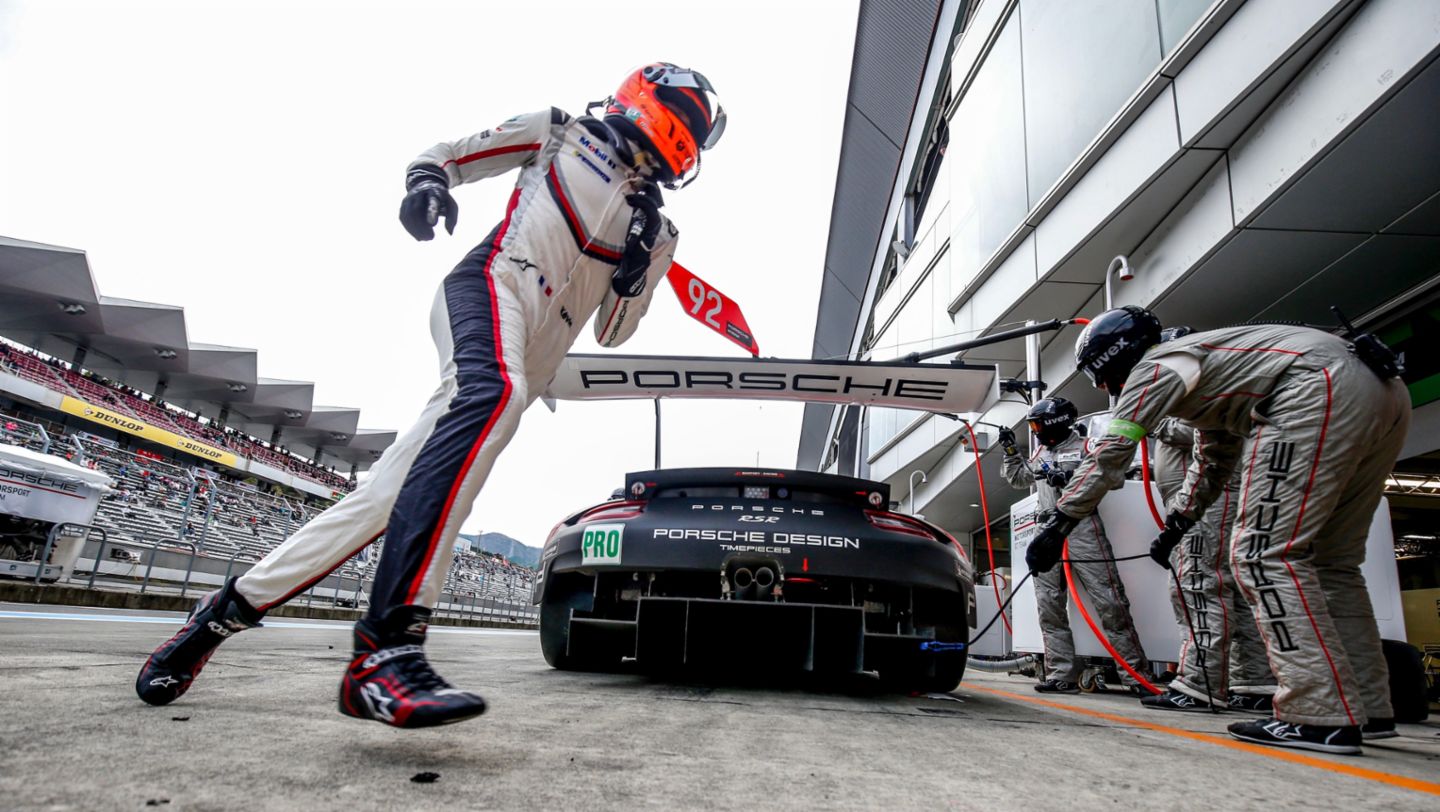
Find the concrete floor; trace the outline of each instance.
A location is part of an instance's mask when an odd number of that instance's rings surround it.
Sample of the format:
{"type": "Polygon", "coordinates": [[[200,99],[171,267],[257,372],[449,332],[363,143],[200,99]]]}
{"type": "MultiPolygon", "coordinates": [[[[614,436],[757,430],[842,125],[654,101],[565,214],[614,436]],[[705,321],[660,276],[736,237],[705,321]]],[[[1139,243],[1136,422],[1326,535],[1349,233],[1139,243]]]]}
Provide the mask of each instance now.
{"type": "Polygon", "coordinates": [[[1043,705],[1023,678],[975,674],[952,696],[915,698],[878,694],[869,679],[829,688],[664,682],[633,674],[588,675],[554,672],[543,663],[534,633],[460,630],[431,634],[432,659],[452,682],[481,691],[493,704],[485,717],[453,727],[408,733],[341,717],[333,706],[350,636],[342,624],[286,620],[241,636],[222,649],[191,693],[167,709],[144,706],[131,693],[135,671],[149,651],[172,631],[180,615],[0,604],[0,809],[316,809],[735,808],[1038,809],[1440,808],[1440,724],[1402,726],[1403,737],[1370,746],[1361,758],[1228,746],[1206,738],[1241,716],[1149,713],[1121,694],[1068,696],[1043,705]],[[421,771],[440,774],[433,784],[411,782],[421,771]]]}

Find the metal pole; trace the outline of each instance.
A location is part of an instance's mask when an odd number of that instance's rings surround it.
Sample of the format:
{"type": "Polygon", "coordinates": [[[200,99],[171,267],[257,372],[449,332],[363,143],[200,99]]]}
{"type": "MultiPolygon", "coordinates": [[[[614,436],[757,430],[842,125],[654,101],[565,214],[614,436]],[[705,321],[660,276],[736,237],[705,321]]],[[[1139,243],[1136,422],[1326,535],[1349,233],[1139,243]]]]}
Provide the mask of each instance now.
{"type": "Polygon", "coordinates": [[[928,482],[928,478],[925,471],[917,469],[910,474],[909,479],[909,495],[910,507],[909,514],[915,515],[915,475],[920,474],[922,484],[928,482]]]}
{"type": "MultiPolygon", "coordinates": [[[[1040,356],[1040,342],[1038,333],[1031,333],[1026,336],[1025,341],[1026,373],[1026,381],[1043,381],[1040,356]]],[[[1032,433],[1030,440],[1030,450],[1032,454],[1036,451],[1038,440],[1032,433]]],[[[1026,327],[1035,325],[1035,321],[1028,321],[1026,327]]]]}
{"type": "Polygon", "coordinates": [[[197,486],[193,477],[187,472],[185,472],[187,477],[190,481],[190,488],[187,494],[184,508],[177,533],[177,539],[184,540],[184,535],[192,509],[193,503],[197,490],[197,486]]]}
{"type": "Polygon", "coordinates": [[[655,423],[654,459],[654,468],[659,471],[662,467],[662,440],[661,403],[659,398],[654,398],[655,423]]]}
{"type": "Polygon", "coordinates": [[[104,551],[108,540],[107,536],[103,529],[97,528],[92,528],[92,532],[99,529],[100,535],[100,543],[92,567],[89,579],[87,583],[87,589],[93,589],[95,578],[103,558],[104,551]]]}
{"type": "Polygon", "coordinates": [[[983,337],[922,352],[914,352],[887,362],[891,364],[902,364],[915,363],[932,358],[959,353],[968,350],[1026,336],[1035,333],[1059,330],[1074,323],[1073,319],[1053,319],[1043,322],[1032,322],[1027,326],[999,332],[983,337]]]}
{"type": "Polygon", "coordinates": [[[148,562],[142,584],[140,594],[144,594],[146,592],[159,548],[158,543],[152,542],[151,547],[152,553],[148,562]]]}
{"type": "Polygon", "coordinates": [[[1104,290],[1105,306],[1107,311],[1114,308],[1112,294],[1111,277],[1118,270],[1121,281],[1128,281],[1133,279],[1134,275],[1128,263],[1128,258],[1124,255],[1117,255],[1106,269],[1104,290]]]}
{"type": "Polygon", "coordinates": [[[210,486],[209,496],[202,524],[202,530],[198,545],[203,548],[207,537],[215,503],[218,499],[218,495],[215,488],[215,483],[211,479],[210,486]]]}
{"type": "Polygon", "coordinates": [[[182,589],[180,594],[180,598],[184,598],[188,589],[188,585],[193,571],[195,560],[198,555],[198,548],[192,548],[191,554],[187,562],[187,570],[182,585],[182,589]]]}
{"type": "Polygon", "coordinates": [[[35,577],[35,582],[38,586],[41,583],[43,574],[56,537],[61,529],[65,526],[63,522],[53,526],[47,534],[46,538],[46,542],[39,560],[37,563],[37,573],[35,577]]]}

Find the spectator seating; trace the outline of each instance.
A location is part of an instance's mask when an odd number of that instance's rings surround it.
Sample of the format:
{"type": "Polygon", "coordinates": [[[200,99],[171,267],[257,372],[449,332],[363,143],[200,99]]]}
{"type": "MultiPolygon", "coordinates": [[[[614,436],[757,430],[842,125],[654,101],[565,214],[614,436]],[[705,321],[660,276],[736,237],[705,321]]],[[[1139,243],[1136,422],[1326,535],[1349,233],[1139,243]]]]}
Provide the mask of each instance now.
{"type": "Polygon", "coordinates": [[[124,414],[194,440],[217,446],[335,489],[348,492],[354,486],[348,479],[312,462],[285,452],[275,450],[270,444],[229,429],[219,429],[171,406],[164,406],[145,393],[87,372],[77,371],[70,365],[53,358],[46,360],[37,354],[0,344],[0,361],[6,370],[24,379],[92,403],[104,405],[124,414]]]}
{"type": "MultiPolygon", "coordinates": [[[[115,478],[115,489],[102,501],[96,520],[112,540],[146,545],[170,542],[182,548],[191,543],[208,556],[240,562],[256,562],[320,512],[324,506],[260,492],[255,486],[203,471],[200,476],[175,464],[142,457],[82,438],[69,442],[78,442],[85,463],[115,478]]],[[[457,552],[452,562],[444,591],[458,597],[492,598],[517,603],[527,602],[534,584],[535,572],[492,554],[457,552]]],[[[347,578],[371,578],[384,540],[367,553],[352,560],[341,573],[347,578]]]]}

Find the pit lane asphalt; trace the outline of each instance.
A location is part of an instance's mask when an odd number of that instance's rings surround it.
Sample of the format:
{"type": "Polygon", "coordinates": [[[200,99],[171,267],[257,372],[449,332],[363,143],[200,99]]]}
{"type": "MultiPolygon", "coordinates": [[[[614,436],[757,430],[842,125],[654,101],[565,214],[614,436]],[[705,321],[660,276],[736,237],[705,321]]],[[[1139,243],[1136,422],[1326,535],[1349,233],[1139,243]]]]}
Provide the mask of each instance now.
{"type": "Polygon", "coordinates": [[[635,674],[571,674],[548,669],[532,632],[437,629],[429,644],[432,660],[451,681],[484,694],[493,704],[485,717],[448,728],[407,732],[342,717],[335,711],[335,692],[350,640],[345,624],[287,620],[241,635],[221,649],[191,693],[167,708],[145,707],[132,693],[133,678],[148,652],[179,624],[178,614],[0,604],[0,809],[368,809],[697,808],[1014,809],[1061,805],[1068,809],[1437,808],[1440,785],[1440,724],[1401,725],[1403,737],[1367,746],[1365,757],[1314,756],[1302,764],[1186,736],[1193,732],[1219,734],[1239,716],[1148,712],[1120,694],[1064,696],[1039,705],[1025,678],[972,673],[958,691],[942,698],[882,695],[868,678],[837,686],[766,685],[700,680],[666,681],[635,674]],[[1396,780],[1338,772],[1333,766],[1361,768],[1396,780]],[[433,784],[411,782],[422,771],[440,774],[433,784]]]}

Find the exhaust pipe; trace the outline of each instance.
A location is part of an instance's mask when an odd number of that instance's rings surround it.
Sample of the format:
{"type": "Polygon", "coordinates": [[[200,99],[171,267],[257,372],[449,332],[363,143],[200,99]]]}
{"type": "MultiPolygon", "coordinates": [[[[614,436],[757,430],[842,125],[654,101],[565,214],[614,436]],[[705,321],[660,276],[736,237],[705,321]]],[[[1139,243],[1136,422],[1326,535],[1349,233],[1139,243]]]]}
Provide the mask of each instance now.
{"type": "Polygon", "coordinates": [[[772,596],[776,581],[776,572],[769,567],[760,567],[754,573],[753,577],[756,588],[757,599],[762,600],[769,600],[772,596]]]}
{"type": "Polygon", "coordinates": [[[734,599],[747,601],[755,599],[756,590],[754,573],[749,568],[741,567],[735,570],[732,577],[735,589],[734,599]]]}

